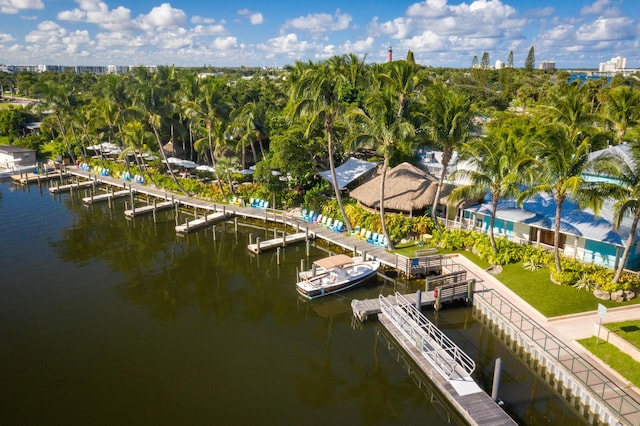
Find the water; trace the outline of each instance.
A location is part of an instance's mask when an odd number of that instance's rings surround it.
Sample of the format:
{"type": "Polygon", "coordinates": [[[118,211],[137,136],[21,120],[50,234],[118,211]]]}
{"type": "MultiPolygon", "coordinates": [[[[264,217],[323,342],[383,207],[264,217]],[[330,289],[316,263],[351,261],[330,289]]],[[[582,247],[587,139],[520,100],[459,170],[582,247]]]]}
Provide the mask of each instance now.
{"type": "MultiPolygon", "coordinates": [[[[272,252],[255,257],[246,250],[249,232],[267,238],[265,231],[241,226],[236,234],[231,223],[218,226],[215,236],[210,230],[183,237],[175,236],[173,213],[162,213],[155,225],[150,217],[125,220],[121,201],[111,211],[106,205],[83,207],[79,193],[55,198],[34,185],[26,191],[0,180],[0,268],[0,378],[0,424],[38,424],[340,424],[441,425],[458,421],[415,383],[423,380],[408,374],[394,349],[389,349],[376,321],[353,326],[349,300],[393,291],[389,284],[375,283],[337,297],[311,302],[300,300],[294,288],[295,270],[305,256],[303,246],[287,248],[280,266],[272,252]]],[[[443,310],[435,319],[478,363],[478,379],[489,391],[494,359],[499,355],[505,364],[504,393],[508,408],[521,424],[581,424],[580,420],[545,384],[540,382],[474,319],[469,308],[443,310]]],[[[324,254],[313,248],[312,259],[324,254]]]]}

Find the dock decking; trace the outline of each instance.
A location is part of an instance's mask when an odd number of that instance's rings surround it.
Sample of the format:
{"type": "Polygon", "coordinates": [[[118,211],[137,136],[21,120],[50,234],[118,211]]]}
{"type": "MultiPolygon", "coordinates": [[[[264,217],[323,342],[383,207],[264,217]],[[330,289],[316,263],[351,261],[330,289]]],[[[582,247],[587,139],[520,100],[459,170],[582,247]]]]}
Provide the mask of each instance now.
{"type": "Polygon", "coordinates": [[[208,214],[201,218],[196,219],[189,221],[184,224],[176,226],[175,229],[178,234],[186,234],[206,227],[212,225],[222,222],[226,220],[232,216],[231,214],[220,212],[216,212],[214,213],[208,214]]]}
{"type": "Polygon", "coordinates": [[[516,425],[517,423],[492,400],[484,391],[477,392],[477,384],[460,381],[448,380],[440,374],[400,330],[394,323],[383,314],[379,314],[378,319],[381,324],[392,336],[419,367],[438,387],[448,400],[471,425],[495,426],[516,425]]]}
{"type": "Polygon", "coordinates": [[[13,175],[11,177],[13,181],[22,184],[27,184],[50,180],[55,179],[59,179],[64,176],[60,171],[55,170],[44,173],[21,173],[13,175]]]}
{"type": "Polygon", "coordinates": [[[131,218],[142,215],[151,214],[155,211],[161,211],[170,209],[175,207],[175,203],[168,201],[163,202],[150,204],[145,206],[135,207],[124,211],[125,216],[131,218]]]}
{"type": "Polygon", "coordinates": [[[281,237],[272,239],[251,244],[247,245],[247,249],[252,252],[258,254],[264,251],[270,250],[279,247],[283,247],[292,244],[304,241],[309,238],[309,239],[313,238],[313,235],[303,232],[287,235],[281,237]]]}
{"type": "Polygon", "coordinates": [[[57,193],[68,192],[77,189],[81,189],[91,187],[97,183],[90,180],[88,181],[84,181],[80,182],[61,185],[51,186],[49,189],[50,193],[54,194],[57,193]]]}
{"type": "MultiPolygon", "coordinates": [[[[373,299],[358,300],[356,299],[352,300],[351,304],[353,315],[362,322],[366,321],[370,316],[379,314],[382,310],[379,298],[373,299]]],[[[439,287],[440,297],[440,303],[466,299],[470,296],[469,291],[469,284],[473,288],[474,282],[465,282],[439,287]]],[[[435,305],[437,299],[433,291],[420,292],[420,307],[435,305]]],[[[418,302],[418,297],[417,293],[403,295],[408,300],[416,307],[418,302]]],[[[396,300],[395,296],[388,296],[385,300],[391,304],[395,304],[396,300]]]]}
{"type": "Polygon", "coordinates": [[[104,194],[93,195],[88,197],[84,197],[82,200],[84,204],[94,204],[98,203],[112,200],[125,197],[130,196],[131,192],[128,190],[121,190],[121,191],[102,193],[104,194]]]}

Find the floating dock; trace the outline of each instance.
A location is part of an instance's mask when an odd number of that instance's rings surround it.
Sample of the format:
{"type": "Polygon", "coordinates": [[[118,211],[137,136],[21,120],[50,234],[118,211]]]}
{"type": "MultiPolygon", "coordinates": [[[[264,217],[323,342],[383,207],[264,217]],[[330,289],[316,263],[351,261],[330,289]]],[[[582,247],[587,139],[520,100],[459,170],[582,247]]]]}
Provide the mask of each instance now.
{"type": "Polygon", "coordinates": [[[131,192],[128,190],[122,190],[115,192],[109,192],[102,194],[97,195],[93,195],[89,197],[84,197],[82,200],[84,204],[95,204],[101,202],[113,200],[118,198],[122,198],[130,196],[131,192]]]}
{"type": "Polygon", "coordinates": [[[256,254],[266,251],[271,250],[278,247],[284,247],[288,245],[304,241],[308,238],[311,238],[311,235],[305,232],[301,232],[273,239],[250,244],[247,247],[248,250],[256,254]]]}
{"type": "MultiPolygon", "coordinates": [[[[440,303],[461,300],[471,299],[475,286],[475,280],[468,280],[470,281],[438,287],[438,298],[433,291],[425,292],[420,292],[420,307],[435,305],[437,301],[440,303]]],[[[353,315],[362,322],[366,321],[368,317],[381,313],[382,309],[380,299],[352,300],[351,304],[353,315]]],[[[418,293],[402,295],[416,307],[418,303],[418,293]]],[[[384,300],[391,305],[396,303],[396,296],[389,296],[384,300]]]]}
{"type": "Polygon", "coordinates": [[[167,210],[173,208],[175,204],[169,200],[164,202],[151,204],[146,206],[136,207],[124,211],[125,216],[131,218],[138,216],[154,213],[152,212],[157,211],[167,210]]]}
{"type": "Polygon", "coordinates": [[[92,181],[83,181],[81,182],[62,185],[58,185],[50,187],[49,190],[52,194],[72,191],[76,189],[81,189],[91,187],[99,183],[92,181]]]}
{"type": "Polygon", "coordinates": [[[187,234],[214,224],[222,222],[231,217],[231,215],[227,213],[220,212],[216,212],[211,214],[205,215],[204,217],[193,220],[181,225],[176,226],[175,229],[178,234],[187,234]]]}

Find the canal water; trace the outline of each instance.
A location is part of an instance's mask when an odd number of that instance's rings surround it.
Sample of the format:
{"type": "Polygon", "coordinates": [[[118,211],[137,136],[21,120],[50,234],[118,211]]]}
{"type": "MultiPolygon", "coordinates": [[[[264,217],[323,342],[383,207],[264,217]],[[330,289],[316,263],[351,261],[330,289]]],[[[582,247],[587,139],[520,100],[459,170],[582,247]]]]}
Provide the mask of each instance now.
{"type": "MultiPolygon", "coordinates": [[[[0,182],[0,380],[0,425],[76,424],[207,424],[230,425],[339,424],[436,425],[460,423],[447,405],[391,344],[375,320],[360,325],[351,319],[350,300],[394,291],[393,285],[381,280],[344,294],[309,303],[299,298],[294,287],[296,268],[306,256],[304,245],[285,249],[279,263],[274,253],[251,255],[246,248],[250,233],[265,239],[271,231],[241,225],[236,232],[232,223],[183,237],[175,236],[173,212],[159,214],[155,224],[151,217],[124,219],[124,203],[83,207],[80,193],[52,197],[46,188],[17,187],[7,180],[0,182]]],[[[476,379],[490,393],[494,360],[500,356],[504,367],[501,395],[506,407],[519,424],[584,424],[582,419],[475,319],[469,307],[456,307],[429,316],[477,362],[476,379]]],[[[325,255],[321,250],[312,247],[310,260],[325,255]]]]}

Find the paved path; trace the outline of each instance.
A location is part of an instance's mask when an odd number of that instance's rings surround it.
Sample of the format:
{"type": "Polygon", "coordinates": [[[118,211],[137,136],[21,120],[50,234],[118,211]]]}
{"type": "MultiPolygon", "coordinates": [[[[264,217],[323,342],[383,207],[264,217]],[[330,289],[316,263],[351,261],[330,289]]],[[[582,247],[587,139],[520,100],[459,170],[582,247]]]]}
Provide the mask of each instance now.
{"type": "MultiPolygon", "coordinates": [[[[529,317],[556,337],[564,342],[577,354],[608,378],[620,388],[625,390],[631,397],[640,403],[640,390],[598,358],[595,357],[576,341],[581,339],[596,335],[599,318],[596,310],[590,312],[551,318],[547,318],[535,309],[493,276],[463,256],[459,255],[456,261],[480,278],[485,286],[497,292],[529,317]]],[[[640,305],[608,309],[606,315],[605,323],[636,319],[640,319],[640,305]]],[[[621,348],[626,352],[638,352],[638,359],[640,363],[640,351],[634,348],[621,348]]],[[[604,326],[601,331],[600,337],[604,339],[604,326]]]]}

